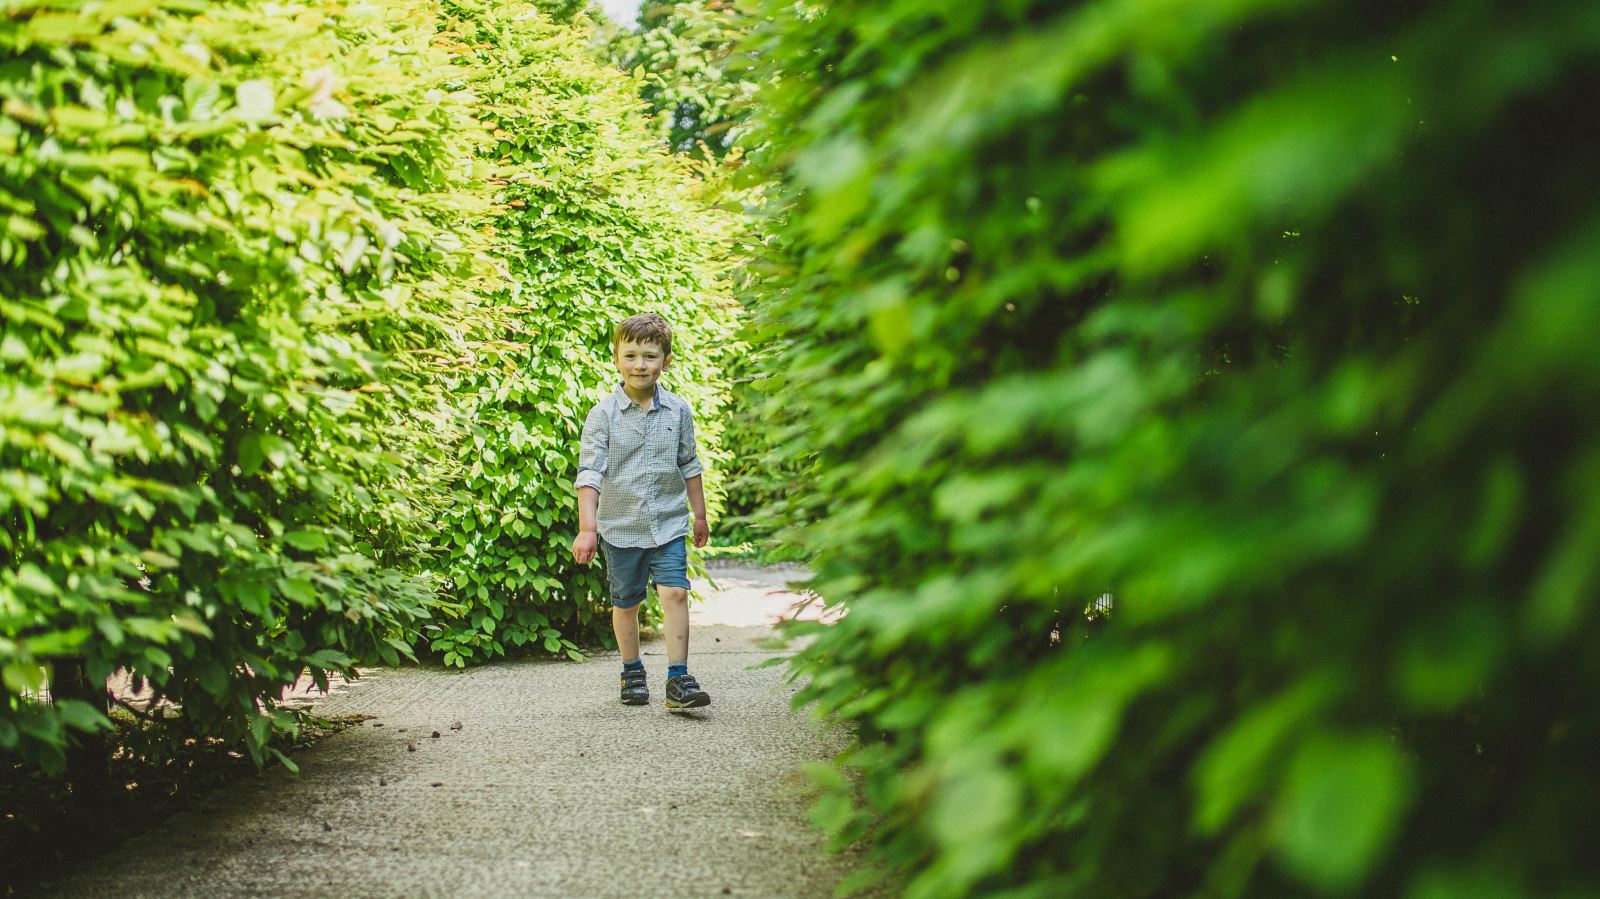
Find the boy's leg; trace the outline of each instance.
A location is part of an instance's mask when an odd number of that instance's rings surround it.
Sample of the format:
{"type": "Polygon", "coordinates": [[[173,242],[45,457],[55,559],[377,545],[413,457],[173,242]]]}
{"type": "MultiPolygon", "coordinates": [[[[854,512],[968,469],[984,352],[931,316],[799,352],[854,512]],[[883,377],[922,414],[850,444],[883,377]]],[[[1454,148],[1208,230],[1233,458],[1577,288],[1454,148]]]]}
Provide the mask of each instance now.
{"type": "Polygon", "coordinates": [[[687,540],[681,537],[653,549],[649,563],[650,577],[655,586],[663,611],[663,624],[669,670],[669,674],[681,672],[681,667],[674,670],[674,666],[684,666],[687,662],[689,626],[687,596],[690,585],[687,575],[687,540]]]}
{"type": "Polygon", "coordinates": [[[624,661],[639,659],[640,653],[638,611],[646,596],[651,550],[613,546],[602,537],[600,541],[600,550],[605,559],[612,607],[612,620],[619,651],[624,661]]]}
{"type": "Polygon", "coordinates": [[[638,610],[645,597],[650,550],[614,547],[601,538],[601,551],[605,555],[612,603],[612,624],[623,666],[620,696],[622,703],[630,705],[642,705],[648,703],[648,688],[640,654],[638,610]]]}
{"type": "Polygon", "coordinates": [[[663,607],[668,659],[668,678],[666,690],[666,708],[671,711],[705,707],[710,704],[710,697],[687,670],[689,627],[687,588],[658,585],[657,590],[663,607]]]}
{"type": "Polygon", "coordinates": [[[629,608],[612,607],[612,620],[615,638],[624,663],[640,659],[640,642],[638,616],[639,606],[635,605],[629,608]]]}
{"type": "Polygon", "coordinates": [[[658,584],[657,593],[663,609],[666,652],[669,668],[674,665],[682,665],[687,664],[689,632],[688,590],[681,587],[663,586],[658,584]]]}
{"type": "Polygon", "coordinates": [[[671,711],[707,706],[710,701],[708,694],[700,688],[695,678],[687,672],[689,617],[687,595],[690,584],[686,572],[686,539],[679,539],[657,548],[651,559],[651,572],[663,610],[668,662],[668,674],[666,707],[671,711]]]}
{"type": "Polygon", "coordinates": [[[634,605],[626,608],[613,607],[612,612],[613,627],[623,664],[620,682],[620,701],[626,705],[645,705],[650,700],[646,674],[640,655],[638,615],[639,605],[634,605]]]}

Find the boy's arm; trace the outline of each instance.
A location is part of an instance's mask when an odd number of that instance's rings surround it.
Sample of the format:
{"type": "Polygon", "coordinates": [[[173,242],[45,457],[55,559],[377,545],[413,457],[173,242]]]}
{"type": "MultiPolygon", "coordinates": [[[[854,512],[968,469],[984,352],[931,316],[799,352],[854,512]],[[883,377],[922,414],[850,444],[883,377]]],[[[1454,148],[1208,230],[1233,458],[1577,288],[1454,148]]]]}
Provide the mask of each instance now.
{"type": "Polygon", "coordinates": [[[702,476],[703,469],[698,458],[692,414],[686,407],[682,414],[677,461],[680,472],[684,479],[689,503],[693,512],[693,546],[702,547],[710,540],[702,476]]]}
{"type": "Polygon", "coordinates": [[[575,482],[579,516],[579,531],[572,545],[573,558],[578,564],[587,565],[592,561],[598,550],[597,515],[600,491],[607,465],[609,442],[608,420],[598,404],[587,416],[581,437],[579,467],[575,482]]]}
{"type": "Polygon", "coordinates": [[[704,547],[709,540],[709,530],[702,478],[699,474],[685,480],[686,489],[689,503],[694,515],[693,528],[693,546],[698,547],[704,547]]]}
{"type": "Polygon", "coordinates": [[[573,543],[573,555],[576,562],[585,566],[592,561],[598,549],[598,543],[596,522],[599,497],[599,490],[589,486],[579,486],[577,491],[579,518],[579,532],[573,543]]]}

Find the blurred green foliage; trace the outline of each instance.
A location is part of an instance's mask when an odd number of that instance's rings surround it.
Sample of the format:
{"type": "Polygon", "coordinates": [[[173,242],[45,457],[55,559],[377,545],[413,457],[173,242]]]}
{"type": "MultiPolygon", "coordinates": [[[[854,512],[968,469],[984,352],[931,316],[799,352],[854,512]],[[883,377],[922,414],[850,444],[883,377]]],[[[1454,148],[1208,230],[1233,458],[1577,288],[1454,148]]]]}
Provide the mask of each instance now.
{"type": "MultiPolygon", "coordinates": [[[[274,701],[297,678],[408,658],[429,621],[431,645],[455,664],[503,650],[494,623],[514,617],[503,642],[561,654],[590,638],[595,574],[570,572],[557,550],[573,531],[570,479],[577,424],[604,377],[608,322],[635,304],[663,310],[679,322],[685,373],[705,376],[729,307],[715,286],[719,213],[705,213],[694,174],[652,146],[629,80],[575,51],[588,37],[524,5],[201,3],[12,3],[0,26],[0,502],[0,748],[59,769],[67,732],[107,726],[93,701],[37,701],[46,683],[81,664],[94,682],[124,668],[181,707],[192,732],[244,743],[260,763],[272,732],[296,726],[274,701]]],[[[717,388],[699,392],[707,456],[716,456],[717,388]]]]}
{"type": "Polygon", "coordinates": [[[761,94],[761,165],[780,179],[778,242],[752,342],[771,348],[773,465],[804,476],[784,499],[790,538],[814,555],[816,589],[849,612],[797,656],[802,701],[854,725],[865,742],[819,779],[832,787],[812,815],[842,843],[865,837],[913,896],[1591,895],[1600,885],[1589,817],[1600,792],[1600,660],[1595,608],[1600,566],[1600,174],[1593,161],[1600,68],[1600,11],[1591,3],[1042,2],[798,4],[768,0],[757,45],[777,79],[761,94]],[[1115,596],[1109,613],[1087,611],[1103,592],[1115,596]]]}

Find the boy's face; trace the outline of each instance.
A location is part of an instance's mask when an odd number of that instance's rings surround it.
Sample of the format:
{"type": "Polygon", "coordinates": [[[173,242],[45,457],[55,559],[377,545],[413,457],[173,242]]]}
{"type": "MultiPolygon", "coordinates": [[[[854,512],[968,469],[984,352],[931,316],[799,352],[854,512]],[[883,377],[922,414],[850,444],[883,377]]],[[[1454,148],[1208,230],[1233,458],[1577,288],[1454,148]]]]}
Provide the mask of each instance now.
{"type": "Polygon", "coordinates": [[[671,355],[663,352],[658,344],[647,342],[643,343],[624,339],[617,344],[614,354],[617,368],[629,390],[636,395],[643,395],[653,391],[661,373],[670,366],[671,355]]]}

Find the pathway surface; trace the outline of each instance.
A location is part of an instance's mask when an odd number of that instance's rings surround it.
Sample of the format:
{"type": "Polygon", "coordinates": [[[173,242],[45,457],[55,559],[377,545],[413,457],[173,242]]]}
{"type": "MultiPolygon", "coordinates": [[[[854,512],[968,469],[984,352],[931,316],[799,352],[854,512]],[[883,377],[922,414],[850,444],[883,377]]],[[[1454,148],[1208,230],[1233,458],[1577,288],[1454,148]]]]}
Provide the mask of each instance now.
{"type": "Polygon", "coordinates": [[[828,854],[804,818],[810,797],[800,766],[839,752],[847,738],[791,711],[782,667],[751,668],[774,653],[757,645],[775,619],[802,598],[784,588],[789,571],[733,568],[713,571],[720,588],[692,607],[691,667],[714,698],[710,708],[690,715],[668,714],[661,705],[665,662],[660,641],[645,645],[653,701],[646,707],[624,707],[617,700],[615,652],[580,663],[511,660],[457,673],[417,667],[373,671],[316,703],[318,713],[375,716],[298,754],[299,777],[278,768],[230,785],[41,892],[61,896],[408,896],[692,897],[703,896],[825,897],[857,861],[828,854]]]}

